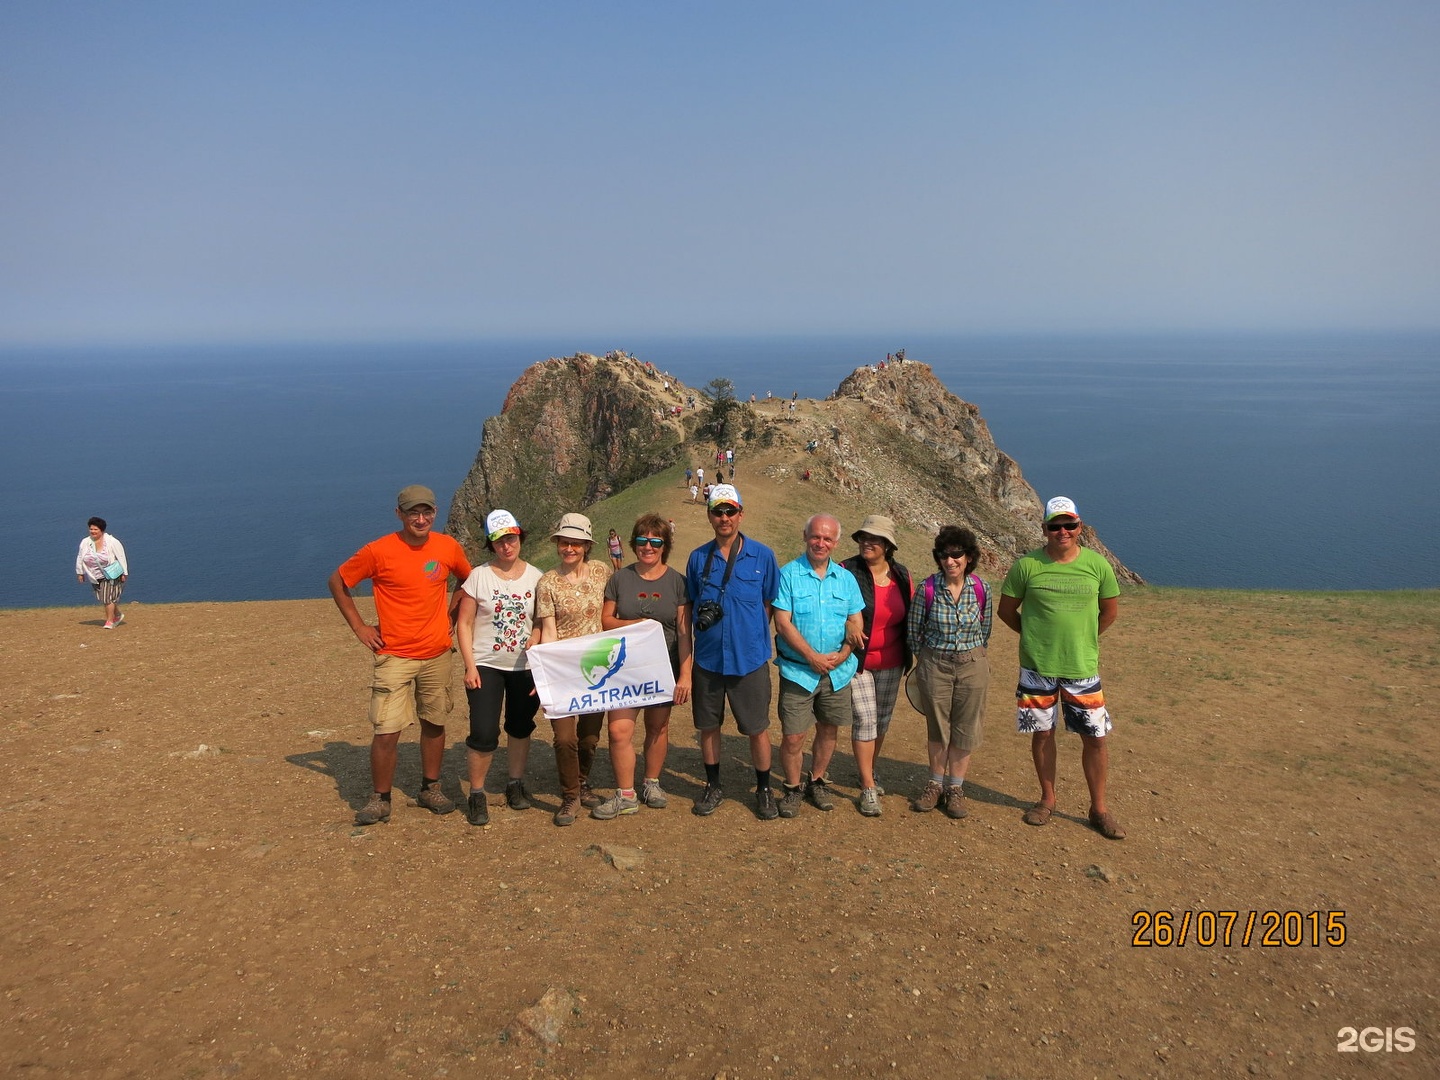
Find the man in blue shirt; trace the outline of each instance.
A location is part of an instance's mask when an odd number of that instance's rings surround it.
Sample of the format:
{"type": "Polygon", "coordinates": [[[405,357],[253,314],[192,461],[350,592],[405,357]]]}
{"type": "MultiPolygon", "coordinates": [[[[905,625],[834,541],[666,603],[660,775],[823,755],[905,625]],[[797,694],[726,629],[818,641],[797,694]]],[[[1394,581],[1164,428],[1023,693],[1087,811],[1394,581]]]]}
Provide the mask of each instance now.
{"type": "Polygon", "coordinates": [[[780,753],[786,788],[778,807],[780,817],[795,817],[802,802],[801,775],[804,738],[813,725],[815,729],[810,777],[803,792],[817,808],[828,812],[835,806],[824,777],[838,740],[839,727],[852,724],[851,681],[859,665],[854,651],[863,647],[863,598],[853,574],[830,558],[841,532],[838,520],[829,514],[816,514],[807,522],[803,534],[806,552],[780,570],[780,585],[773,607],[778,646],[775,663],[782,674],[778,708],[783,735],[780,753]]]}
{"type": "Polygon", "coordinates": [[[771,745],[768,737],[770,693],[769,660],[771,656],[769,620],[778,585],[778,565],[772,550],[740,533],[743,511],[740,495],[733,485],[715,485],[706,504],[714,539],[690,553],[686,574],[694,650],[692,708],[706,772],[706,787],[691,811],[700,817],[715,813],[724,797],[720,779],[721,728],[727,699],[740,732],[748,737],[756,779],[756,813],[763,820],[774,820],[778,812],[770,785],[771,745]]]}

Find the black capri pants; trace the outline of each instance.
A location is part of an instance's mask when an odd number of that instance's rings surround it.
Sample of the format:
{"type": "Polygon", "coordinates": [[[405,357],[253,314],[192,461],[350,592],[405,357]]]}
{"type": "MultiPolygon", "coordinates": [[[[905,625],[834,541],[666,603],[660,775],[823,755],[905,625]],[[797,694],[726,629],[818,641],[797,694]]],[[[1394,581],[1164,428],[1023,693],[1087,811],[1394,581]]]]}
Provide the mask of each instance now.
{"type": "Polygon", "coordinates": [[[534,718],[539,707],[532,673],[527,669],[510,671],[480,666],[481,685],[478,689],[466,688],[470,719],[470,728],[466,746],[480,753],[492,753],[498,748],[502,699],[504,703],[504,731],[509,738],[527,739],[537,727],[534,718]]]}

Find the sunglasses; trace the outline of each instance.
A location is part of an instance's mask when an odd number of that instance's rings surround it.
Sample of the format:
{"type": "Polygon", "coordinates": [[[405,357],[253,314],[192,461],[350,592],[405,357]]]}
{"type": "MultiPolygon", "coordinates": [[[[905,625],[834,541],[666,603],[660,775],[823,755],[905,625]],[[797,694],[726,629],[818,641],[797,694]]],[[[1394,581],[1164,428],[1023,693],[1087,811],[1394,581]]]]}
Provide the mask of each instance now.
{"type": "Polygon", "coordinates": [[[1076,522],[1052,522],[1045,525],[1046,532],[1057,532],[1062,530],[1072,532],[1077,531],[1081,528],[1082,522],[1074,521],[1076,522]]]}
{"type": "Polygon", "coordinates": [[[936,550],[934,554],[938,561],[946,559],[960,561],[967,559],[967,552],[956,550],[936,550]]]}
{"type": "Polygon", "coordinates": [[[725,517],[732,517],[739,513],[739,509],[731,506],[712,507],[709,512],[713,515],[725,517]]]}
{"type": "Polygon", "coordinates": [[[661,538],[645,536],[639,536],[632,539],[633,544],[639,546],[650,546],[656,548],[663,548],[665,541],[661,538]]]}

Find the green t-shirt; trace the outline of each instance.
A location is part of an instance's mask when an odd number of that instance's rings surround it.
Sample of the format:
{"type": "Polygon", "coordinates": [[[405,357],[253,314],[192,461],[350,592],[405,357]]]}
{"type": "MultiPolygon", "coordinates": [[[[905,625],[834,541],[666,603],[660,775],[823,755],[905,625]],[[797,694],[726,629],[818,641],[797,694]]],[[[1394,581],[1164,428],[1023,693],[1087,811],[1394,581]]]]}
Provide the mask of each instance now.
{"type": "Polygon", "coordinates": [[[1021,665],[1051,678],[1079,679],[1095,676],[1099,671],[1099,600],[1118,596],[1120,591],[1112,566],[1096,552],[1083,547],[1073,561],[1058,564],[1041,548],[1028,553],[1013,564],[1003,583],[1002,595],[1021,600],[1021,636],[1019,653],[1021,665]]]}

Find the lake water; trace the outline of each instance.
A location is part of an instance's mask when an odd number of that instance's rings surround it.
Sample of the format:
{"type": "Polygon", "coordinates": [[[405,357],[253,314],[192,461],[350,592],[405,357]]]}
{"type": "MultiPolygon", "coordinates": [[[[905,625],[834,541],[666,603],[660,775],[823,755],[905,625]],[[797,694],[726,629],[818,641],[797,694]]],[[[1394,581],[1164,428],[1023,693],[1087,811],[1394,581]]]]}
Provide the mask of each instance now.
{"type": "Polygon", "coordinates": [[[1120,558],[1155,584],[1276,589],[1378,589],[1440,586],[1440,567],[1409,559],[1410,518],[1429,512],[1440,456],[1440,334],[858,338],[660,339],[586,342],[529,340],[454,344],[124,349],[0,350],[0,459],[5,511],[0,517],[0,608],[90,603],[71,571],[88,516],[104,516],[130,553],[135,573],[126,597],[150,602],[324,597],[326,576],[357,546],[394,526],[389,501],[406,482],[427,482],[447,501],[474,461],[484,420],[498,411],[510,385],[529,364],[553,355],[622,347],[699,387],[718,375],[732,379],[740,395],[826,397],[852,369],[902,345],[959,396],[978,405],[1001,449],[1016,459],[1039,495],[1069,494],[1120,558]]]}

